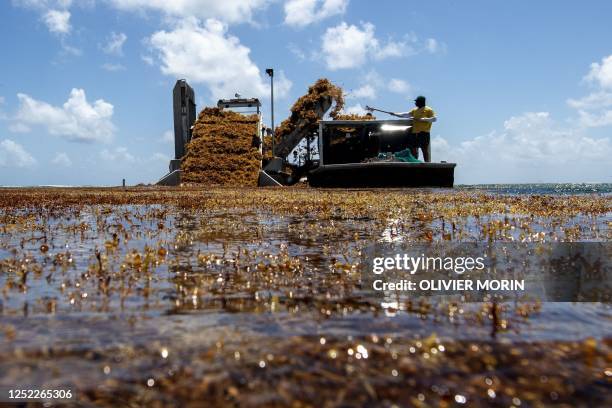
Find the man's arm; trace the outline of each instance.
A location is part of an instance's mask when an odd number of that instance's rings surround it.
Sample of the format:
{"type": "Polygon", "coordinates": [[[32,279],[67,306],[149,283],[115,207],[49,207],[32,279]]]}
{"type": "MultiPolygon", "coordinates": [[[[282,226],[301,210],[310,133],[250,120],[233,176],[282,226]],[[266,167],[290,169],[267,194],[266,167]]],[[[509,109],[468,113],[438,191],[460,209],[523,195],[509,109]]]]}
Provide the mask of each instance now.
{"type": "Polygon", "coordinates": [[[394,115],[394,116],[402,118],[412,119],[412,113],[410,112],[397,112],[392,114],[394,115]]]}

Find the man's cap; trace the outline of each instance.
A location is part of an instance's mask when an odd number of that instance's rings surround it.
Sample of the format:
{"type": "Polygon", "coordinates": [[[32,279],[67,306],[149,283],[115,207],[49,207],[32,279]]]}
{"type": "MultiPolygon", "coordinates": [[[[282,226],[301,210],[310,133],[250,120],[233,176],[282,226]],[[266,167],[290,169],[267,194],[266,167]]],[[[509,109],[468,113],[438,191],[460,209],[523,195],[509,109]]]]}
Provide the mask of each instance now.
{"type": "Polygon", "coordinates": [[[425,96],[420,95],[416,97],[414,101],[418,101],[420,100],[424,101],[426,100],[425,96]]]}

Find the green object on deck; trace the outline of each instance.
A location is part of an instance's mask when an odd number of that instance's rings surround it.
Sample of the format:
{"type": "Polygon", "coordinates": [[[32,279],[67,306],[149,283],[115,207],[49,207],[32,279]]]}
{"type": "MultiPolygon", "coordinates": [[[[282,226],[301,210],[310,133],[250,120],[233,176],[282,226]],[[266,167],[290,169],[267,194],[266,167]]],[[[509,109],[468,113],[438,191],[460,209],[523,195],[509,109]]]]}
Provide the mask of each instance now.
{"type": "Polygon", "coordinates": [[[415,163],[423,163],[412,155],[409,149],[406,149],[395,153],[394,157],[397,161],[415,163]]]}

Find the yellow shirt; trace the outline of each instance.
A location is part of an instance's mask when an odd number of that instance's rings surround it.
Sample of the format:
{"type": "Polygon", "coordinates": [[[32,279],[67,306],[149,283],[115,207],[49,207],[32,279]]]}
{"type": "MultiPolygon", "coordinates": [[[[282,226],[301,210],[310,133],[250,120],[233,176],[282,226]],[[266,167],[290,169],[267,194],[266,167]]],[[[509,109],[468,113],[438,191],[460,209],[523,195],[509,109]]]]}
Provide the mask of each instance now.
{"type": "MultiPolygon", "coordinates": [[[[410,111],[411,116],[416,119],[425,118],[431,118],[435,116],[435,112],[428,106],[421,108],[415,108],[410,111]]],[[[412,129],[412,133],[426,132],[430,132],[432,124],[428,122],[413,121],[412,129]]]]}

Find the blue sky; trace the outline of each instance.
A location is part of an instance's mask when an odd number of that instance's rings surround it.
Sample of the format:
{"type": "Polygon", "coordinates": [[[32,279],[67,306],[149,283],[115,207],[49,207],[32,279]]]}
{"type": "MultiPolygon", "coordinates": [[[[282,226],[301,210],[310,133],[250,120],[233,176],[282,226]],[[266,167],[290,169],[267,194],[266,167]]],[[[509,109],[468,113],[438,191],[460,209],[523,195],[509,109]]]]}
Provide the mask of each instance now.
{"type": "Polygon", "coordinates": [[[130,184],[155,182],[165,171],[174,148],[167,134],[172,128],[171,91],[176,78],[186,78],[196,91],[198,110],[236,92],[263,99],[265,121],[269,121],[269,94],[265,68],[276,68],[276,124],[288,115],[289,107],[317,78],[328,77],[347,91],[347,110],[357,112],[367,104],[395,111],[409,110],[416,95],[424,94],[440,118],[432,130],[433,160],[457,161],[456,182],[463,183],[534,182],[612,182],[612,54],[611,1],[591,1],[585,7],[569,1],[460,1],[258,0],[81,0],[12,0],[0,2],[0,50],[3,56],[0,66],[0,185],[66,184],[71,185],[118,185],[123,177],[130,184]]]}

